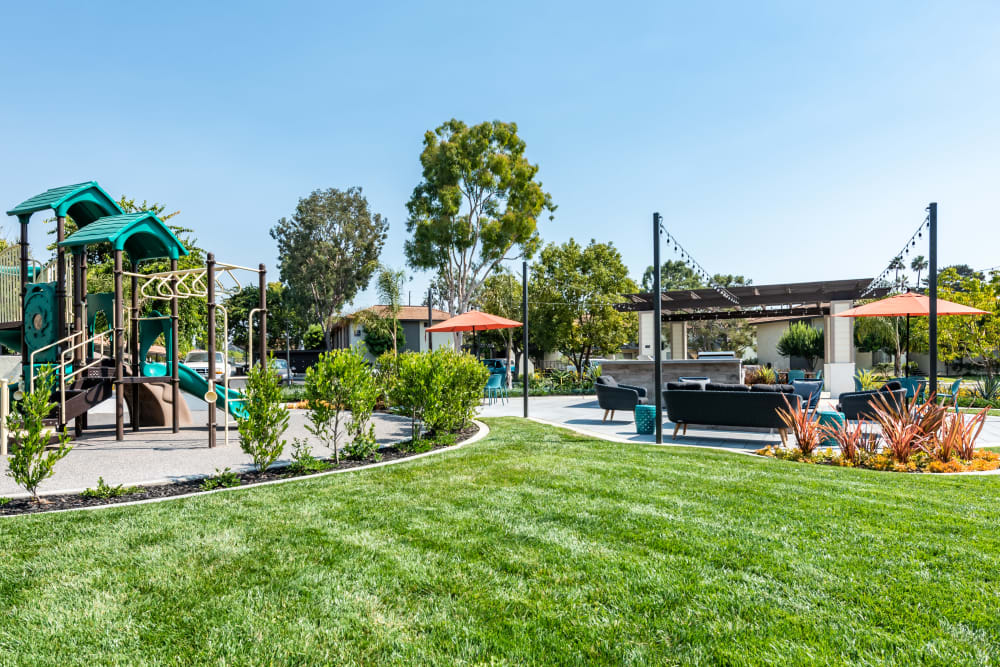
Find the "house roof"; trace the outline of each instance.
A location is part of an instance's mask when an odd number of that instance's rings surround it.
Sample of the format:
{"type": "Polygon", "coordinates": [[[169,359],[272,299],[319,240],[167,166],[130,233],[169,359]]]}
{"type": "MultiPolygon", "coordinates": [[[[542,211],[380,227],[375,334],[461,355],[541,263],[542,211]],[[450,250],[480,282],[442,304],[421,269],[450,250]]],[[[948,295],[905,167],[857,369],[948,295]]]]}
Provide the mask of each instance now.
{"type": "Polygon", "coordinates": [[[96,243],[109,242],[115,250],[125,250],[133,262],[137,262],[160,258],[177,258],[189,253],[168,227],[154,214],[154,213],[146,212],[123,214],[103,217],[72,234],[58,245],[65,247],[83,247],[96,243]]]}
{"type": "MultiPolygon", "coordinates": [[[[416,321],[423,322],[427,321],[427,306],[401,306],[398,318],[401,321],[416,321]]],[[[348,319],[353,319],[359,312],[371,310],[382,316],[386,315],[388,311],[388,306],[379,304],[363,309],[354,312],[345,316],[348,319]]],[[[437,309],[433,309],[433,321],[438,322],[442,322],[452,318],[449,313],[437,309]]]]}

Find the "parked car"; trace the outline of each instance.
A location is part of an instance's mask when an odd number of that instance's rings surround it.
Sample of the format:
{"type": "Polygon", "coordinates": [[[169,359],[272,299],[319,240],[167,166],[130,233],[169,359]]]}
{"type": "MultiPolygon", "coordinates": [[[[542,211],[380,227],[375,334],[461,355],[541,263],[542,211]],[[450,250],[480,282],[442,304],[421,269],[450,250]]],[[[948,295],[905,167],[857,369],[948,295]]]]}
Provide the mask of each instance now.
{"type": "MultiPolygon", "coordinates": [[[[203,377],[207,379],[208,377],[209,356],[207,351],[201,350],[192,350],[186,356],[183,363],[203,377]]],[[[215,381],[221,381],[230,375],[230,369],[226,359],[224,353],[220,351],[216,351],[215,356],[215,381]]]]}
{"type": "Polygon", "coordinates": [[[288,385],[292,384],[294,378],[292,372],[287,363],[287,360],[278,358],[272,358],[270,364],[272,369],[280,376],[281,384],[288,385]]]}

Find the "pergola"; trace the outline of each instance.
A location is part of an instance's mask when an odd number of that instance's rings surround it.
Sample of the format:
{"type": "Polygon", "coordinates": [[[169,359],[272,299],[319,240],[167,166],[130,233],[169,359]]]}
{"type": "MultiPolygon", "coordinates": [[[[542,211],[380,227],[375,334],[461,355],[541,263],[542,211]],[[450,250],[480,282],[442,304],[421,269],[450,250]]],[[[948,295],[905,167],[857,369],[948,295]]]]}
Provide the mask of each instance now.
{"type": "MultiPolygon", "coordinates": [[[[830,315],[831,302],[858,300],[871,282],[871,278],[843,280],[742,286],[726,288],[739,302],[735,305],[712,288],[690,289],[661,292],[662,321],[669,322],[793,316],[810,317],[830,315]]],[[[655,295],[651,292],[624,295],[626,301],[616,306],[618,310],[626,312],[654,311],[655,295]]],[[[878,298],[888,293],[887,288],[870,292],[865,298],[878,298]]]]}
{"type": "MultiPolygon", "coordinates": [[[[710,320],[824,317],[826,377],[832,395],[853,389],[854,360],[853,323],[845,318],[831,317],[851,308],[856,300],[863,298],[879,298],[888,293],[887,287],[866,291],[872,282],[871,277],[842,280],[727,287],[728,295],[735,297],[736,303],[713,288],[662,291],[660,298],[662,322],[669,323],[670,358],[676,360],[688,358],[686,322],[710,320]]],[[[639,313],[639,354],[648,358],[656,357],[656,329],[653,324],[656,305],[654,292],[624,294],[625,302],[616,305],[618,311],[639,313]]]]}

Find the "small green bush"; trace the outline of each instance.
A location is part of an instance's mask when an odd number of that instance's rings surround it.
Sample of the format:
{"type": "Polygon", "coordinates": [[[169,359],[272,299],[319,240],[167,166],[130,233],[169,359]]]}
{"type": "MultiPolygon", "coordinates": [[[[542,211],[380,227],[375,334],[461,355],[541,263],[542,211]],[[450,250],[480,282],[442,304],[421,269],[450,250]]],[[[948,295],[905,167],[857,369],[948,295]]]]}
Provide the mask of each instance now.
{"type": "Polygon", "coordinates": [[[202,491],[208,491],[220,488],[229,488],[239,486],[241,484],[239,476],[228,467],[223,470],[216,469],[216,475],[205,479],[200,486],[202,491]]]}
{"type": "Polygon", "coordinates": [[[345,411],[351,411],[351,420],[344,425],[352,441],[349,456],[357,456],[367,451],[366,459],[375,449],[374,426],[369,422],[379,394],[378,384],[359,344],[351,348],[331,351],[320,355],[319,360],[307,370],[305,386],[309,423],[305,427],[334,452],[334,459],[337,464],[340,456],[341,422],[346,418],[345,411]]]}
{"type": "Polygon", "coordinates": [[[242,404],[246,411],[246,418],[238,419],[238,429],[241,447],[244,452],[250,455],[258,471],[263,473],[282,455],[287,442],[282,436],[288,428],[289,414],[281,402],[281,379],[274,370],[261,364],[251,368],[243,393],[244,399],[242,404]]]}
{"type": "Polygon", "coordinates": [[[125,486],[121,484],[114,486],[107,484],[101,475],[99,477],[96,489],[88,488],[81,492],[81,497],[90,498],[109,499],[139,493],[145,493],[144,488],[137,486],[125,486]]]}
{"type": "Polygon", "coordinates": [[[55,386],[55,374],[52,367],[44,367],[36,378],[34,390],[26,394],[22,400],[16,404],[7,418],[7,425],[12,434],[16,434],[17,444],[8,460],[9,470],[8,474],[37,501],[38,497],[37,490],[40,483],[54,474],[54,465],[71,451],[69,434],[64,430],[57,435],[59,446],[56,450],[47,450],[51,433],[44,427],[44,421],[57,405],[50,400],[55,386]]]}
{"type": "Polygon", "coordinates": [[[295,438],[292,456],[292,463],[288,466],[288,470],[296,475],[301,475],[312,474],[328,470],[333,467],[327,462],[314,456],[311,447],[306,440],[295,438]]]}

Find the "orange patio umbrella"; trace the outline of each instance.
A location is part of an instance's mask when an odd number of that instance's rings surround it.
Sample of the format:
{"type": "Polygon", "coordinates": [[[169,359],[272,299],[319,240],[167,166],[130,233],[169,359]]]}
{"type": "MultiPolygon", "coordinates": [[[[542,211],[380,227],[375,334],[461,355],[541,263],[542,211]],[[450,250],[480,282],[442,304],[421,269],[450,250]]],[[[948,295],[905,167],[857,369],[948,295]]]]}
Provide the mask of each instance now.
{"type": "Polygon", "coordinates": [[[523,323],[476,310],[472,310],[454,317],[441,323],[427,328],[426,331],[431,333],[438,332],[460,332],[471,331],[474,335],[474,344],[478,358],[478,341],[475,334],[479,331],[520,327],[523,323]]]}
{"type": "MultiPolygon", "coordinates": [[[[930,316],[930,298],[925,295],[913,292],[906,292],[856,307],[835,315],[839,317],[907,317],[907,365],[909,361],[909,316],[930,316]]],[[[937,316],[948,316],[989,315],[989,312],[937,298],[937,316]]]]}

